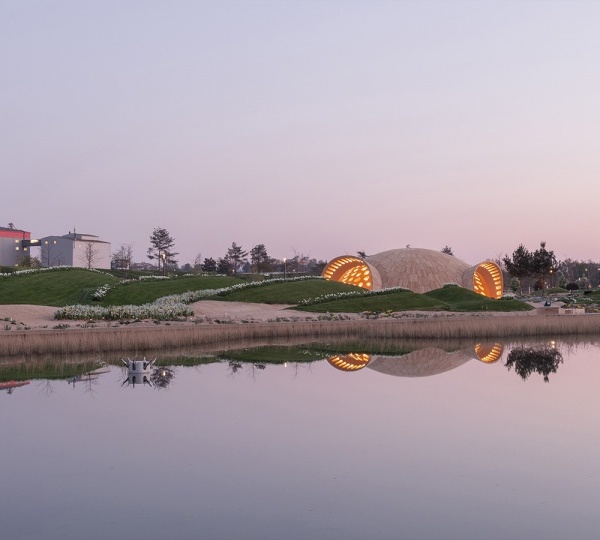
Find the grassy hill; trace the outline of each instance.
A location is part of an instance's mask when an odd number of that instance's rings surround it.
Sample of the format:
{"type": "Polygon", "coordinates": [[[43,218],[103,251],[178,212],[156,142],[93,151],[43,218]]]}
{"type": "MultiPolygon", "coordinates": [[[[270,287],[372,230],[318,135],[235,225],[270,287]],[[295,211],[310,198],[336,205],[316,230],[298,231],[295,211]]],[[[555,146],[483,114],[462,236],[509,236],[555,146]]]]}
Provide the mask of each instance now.
{"type": "MultiPolygon", "coordinates": [[[[223,276],[197,276],[177,277],[166,280],[143,280],[123,283],[115,276],[83,269],[63,269],[57,270],[0,278],[0,304],[34,304],[60,307],[75,304],[128,305],[139,305],[152,302],[160,297],[192,291],[223,288],[246,282],[242,279],[223,276]],[[93,292],[106,283],[112,287],[100,302],[92,300],[93,292]]],[[[421,294],[399,290],[381,294],[343,298],[295,308],[310,312],[376,312],[418,310],[476,311],[522,311],[532,309],[528,304],[514,300],[493,300],[457,286],[451,286],[421,294]]],[[[210,297],[215,300],[295,305],[304,300],[331,294],[361,291],[355,287],[337,282],[317,278],[297,281],[276,282],[229,292],[222,295],[210,297]]]]}
{"type": "Polygon", "coordinates": [[[100,303],[104,306],[115,305],[139,305],[152,302],[161,297],[169,295],[204,289],[215,289],[229,287],[244,282],[237,278],[222,276],[193,276],[173,278],[168,280],[135,281],[123,284],[110,290],[100,303]]]}
{"type": "Polygon", "coordinates": [[[380,312],[391,311],[430,310],[459,311],[524,311],[532,309],[528,304],[514,300],[493,300],[482,296],[472,291],[457,286],[455,287],[447,287],[423,294],[419,294],[408,291],[399,291],[369,296],[345,298],[307,306],[300,306],[296,309],[318,313],[328,312],[332,313],[374,311],[380,312]]]}
{"type": "Polygon", "coordinates": [[[278,282],[258,287],[253,287],[237,291],[233,291],[224,295],[210,298],[212,300],[216,300],[273,304],[296,304],[305,299],[314,298],[322,295],[335,293],[357,291],[356,287],[333,281],[329,281],[321,279],[309,279],[296,281],[278,282]]]}
{"type": "Polygon", "coordinates": [[[107,283],[114,284],[120,281],[115,277],[83,269],[59,270],[0,278],[0,304],[29,304],[55,306],[59,307],[72,304],[86,303],[90,301],[92,293],[100,286],[107,283]]]}
{"type": "MultiPolygon", "coordinates": [[[[393,311],[416,310],[432,310],[443,309],[447,308],[446,303],[408,291],[396,291],[391,293],[376,295],[345,298],[307,306],[299,306],[295,309],[306,311],[323,313],[328,312],[332,313],[373,311],[382,312],[390,310],[393,311]]],[[[351,289],[355,291],[356,287],[351,289]]]]}
{"type": "Polygon", "coordinates": [[[448,304],[450,311],[494,311],[498,312],[513,311],[527,311],[533,309],[529,304],[512,299],[494,300],[458,286],[450,286],[428,292],[423,295],[448,304]]]}

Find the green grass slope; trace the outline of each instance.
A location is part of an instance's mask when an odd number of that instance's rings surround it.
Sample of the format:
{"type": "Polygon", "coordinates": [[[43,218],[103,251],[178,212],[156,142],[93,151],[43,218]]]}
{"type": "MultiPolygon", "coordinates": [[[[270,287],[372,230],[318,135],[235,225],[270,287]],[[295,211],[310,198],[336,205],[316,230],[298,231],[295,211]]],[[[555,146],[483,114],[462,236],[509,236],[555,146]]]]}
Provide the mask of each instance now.
{"type": "Polygon", "coordinates": [[[512,299],[496,300],[488,298],[467,289],[457,286],[449,286],[427,292],[423,295],[438,301],[443,302],[448,305],[448,310],[453,311],[492,311],[497,312],[520,311],[527,311],[533,309],[529,304],[512,299]]]}
{"type": "Polygon", "coordinates": [[[319,279],[311,279],[295,281],[279,282],[258,287],[253,287],[229,293],[223,296],[209,298],[212,300],[217,300],[274,304],[296,304],[302,300],[317,297],[326,294],[345,292],[356,291],[356,287],[329,280],[319,279]]]}
{"type": "Polygon", "coordinates": [[[326,312],[335,313],[345,312],[352,313],[367,311],[373,311],[382,312],[390,310],[394,311],[417,310],[439,310],[448,309],[448,307],[444,302],[408,291],[398,291],[392,293],[360,297],[351,297],[308,306],[300,306],[294,309],[306,311],[322,313],[326,312]]]}
{"type": "Polygon", "coordinates": [[[242,282],[242,280],[236,278],[223,276],[196,276],[192,277],[185,277],[175,278],[167,280],[150,281],[137,281],[121,285],[110,290],[101,301],[100,304],[104,306],[113,305],[139,305],[152,302],[161,297],[174,294],[180,294],[189,291],[194,291],[204,289],[213,289],[229,287],[242,282]]]}
{"type": "Polygon", "coordinates": [[[89,302],[92,292],[102,285],[108,283],[118,283],[118,278],[83,269],[70,269],[44,272],[32,274],[0,278],[0,304],[28,304],[54,306],[59,307],[72,304],[85,303],[89,302]]]}
{"type": "Polygon", "coordinates": [[[525,311],[533,308],[527,304],[514,300],[495,300],[484,297],[472,291],[457,286],[455,287],[447,287],[423,294],[419,294],[408,291],[400,291],[384,294],[361,297],[351,297],[308,306],[300,306],[296,308],[305,311],[323,313],[323,312],[338,313],[342,312],[353,313],[368,311],[378,312],[393,311],[424,310],[465,311],[525,311]]]}

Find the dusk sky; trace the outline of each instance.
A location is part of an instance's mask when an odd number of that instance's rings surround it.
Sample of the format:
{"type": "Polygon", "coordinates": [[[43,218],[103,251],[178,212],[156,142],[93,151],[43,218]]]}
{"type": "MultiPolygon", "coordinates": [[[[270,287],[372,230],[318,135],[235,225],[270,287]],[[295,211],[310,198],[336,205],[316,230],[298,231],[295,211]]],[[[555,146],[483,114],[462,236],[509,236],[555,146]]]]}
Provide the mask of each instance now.
{"type": "Polygon", "coordinates": [[[522,242],[533,251],[543,239],[559,258],[600,260],[596,235],[600,161],[600,2],[586,1],[207,1],[54,1],[0,0],[0,165],[1,169],[0,227],[12,223],[38,237],[76,231],[97,235],[113,244],[134,243],[135,261],[145,261],[151,232],[160,225],[174,236],[181,265],[197,257],[221,257],[234,240],[248,250],[261,242],[275,258],[291,257],[298,251],[323,260],[362,250],[369,254],[408,245],[439,250],[449,244],[458,257],[472,264],[511,252],[522,242]]]}

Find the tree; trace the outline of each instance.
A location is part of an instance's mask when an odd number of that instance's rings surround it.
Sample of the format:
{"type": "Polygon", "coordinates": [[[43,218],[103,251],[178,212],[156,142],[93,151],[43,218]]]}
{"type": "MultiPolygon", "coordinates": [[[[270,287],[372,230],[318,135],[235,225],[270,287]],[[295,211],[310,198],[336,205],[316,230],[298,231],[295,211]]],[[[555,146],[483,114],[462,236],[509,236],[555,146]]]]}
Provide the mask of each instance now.
{"type": "Polygon", "coordinates": [[[540,279],[542,284],[542,288],[546,289],[546,276],[552,273],[553,269],[557,266],[557,261],[553,251],[546,250],[546,242],[543,240],[540,244],[540,248],[532,254],[532,273],[540,279]]]}
{"type": "Polygon", "coordinates": [[[506,269],[510,276],[519,278],[522,286],[522,279],[531,276],[533,271],[533,256],[522,244],[513,252],[512,257],[507,255],[502,260],[506,269]]]}
{"type": "Polygon", "coordinates": [[[203,272],[213,272],[211,273],[217,272],[217,263],[214,258],[205,258],[203,264],[202,262],[201,268],[203,272]]]}
{"type": "Polygon", "coordinates": [[[229,261],[231,269],[234,275],[236,274],[240,266],[247,260],[248,252],[243,250],[242,246],[238,246],[234,241],[231,246],[228,250],[226,256],[229,261]]]}
{"type": "Polygon", "coordinates": [[[174,265],[177,261],[174,257],[179,254],[171,251],[175,244],[174,240],[166,229],[157,226],[150,237],[151,246],[148,248],[147,255],[150,260],[157,260],[158,268],[161,271],[161,267],[164,276],[169,265],[174,265]]]}
{"type": "Polygon", "coordinates": [[[534,371],[543,376],[544,382],[549,382],[549,374],[557,372],[559,365],[563,360],[562,354],[557,349],[550,347],[535,348],[531,347],[520,347],[512,350],[508,355],[507,360],[505,364],[509,372],[513,366],[516,373],[525,381],[534,371]]]}
{"type": "Polygon", "coordinates": [[[509,286],[511,290],[515,293],[517,293],[520,289],[520,282],[519,278],[515,277],[512,277],[510,281],[509,286]]]}
{"type": "Polygon", "coordinates": [[[264,244],[260,244],[252,248],[250,252],[250,258],[252,271],[255,273],[266,272],[270,271],[272,268],[272,260],[269,256],[265,247],[264,244]]]}
{"type": "Polygon", "coordinates": [[[202,254],[199,252],[196,256],[194,260],[193,267],[196,271],[202,270],[202,254]]]}
{"type": "Polygon", "coordinates": [[[444,248],[442,248],[441,252],[449,255],[454,256],[454,254],[451,247],[447,245],[445,245],[444,248]]]}
{"type": "Polygon", "coordinates": [[[57,240],[56,239],[52,240],[45,240],[41,246],[41,260],[43,265],[44,263],[46,267],[54,266],[58,266],[62,265],[63,261],[62,254],[57,244],[57,240]]]}
{"type": "Polygon", "coordinates": [[[218,259],[217,264],[217,273],[221,274],[230,275],[232,272],[232,264],[228,256],[226,255],[225,257],[221,258],[218,259]]]}
{"type": "Polygon", "coordinates": [[[121,244],[117,251],[112,255],[112,264],[113,268],[125,270],[125,277],[127,277],[133,258],[133,244],[121,244]]]}
{"type": "Polygon", "coordinates": [[[84,251],[78,258],[84,263],[86,268],[89,269],[93,268],[95,263],[98,257],[99,251],[95,246],[95,243],[91,241],[86,241],[84,247],[84,251]]]}
{"type": "Polygon", "coordinates": [[[359,258],[363,259],[367,258],[366,252],[364,251],[359,251],[361,250],[357,251],[357,254],[359,258]]]}
{"type": "Polygon", "coordinates": [[[26,268],[39,268],[41,267],[41,263],[39,258],[37,257],[32,257],[29,255],[22,257],[19,262],[19,266],[26,268]]]}

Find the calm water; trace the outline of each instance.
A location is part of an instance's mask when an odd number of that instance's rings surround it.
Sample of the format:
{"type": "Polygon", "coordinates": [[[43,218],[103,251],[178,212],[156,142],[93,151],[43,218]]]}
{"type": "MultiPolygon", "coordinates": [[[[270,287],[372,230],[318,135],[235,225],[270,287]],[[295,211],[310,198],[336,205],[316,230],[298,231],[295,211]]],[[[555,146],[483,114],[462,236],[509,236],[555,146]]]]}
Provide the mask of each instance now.
{"type": "Polygon", "coordinates": [[[175,376],[166,388],[127,384],[127,370],[115,367],[91,381],[31,380],[28,385],[0,393],[2,477],[0,495],[0,538],[63,538],[342,539],[534,539],[597,538],[600,530],[600,474],[598,417],[600,412],[600,348],[583,344],[566,346],[556,343],[565,360],[546,382],[535,372],[525,381],[504,365],[511,347],[505,347],[499,360],[488,365],[463,353],[413,353],[402,358],[360,357],[278,365],[221,362],[191,367],[174,367],[175,376]]]}

